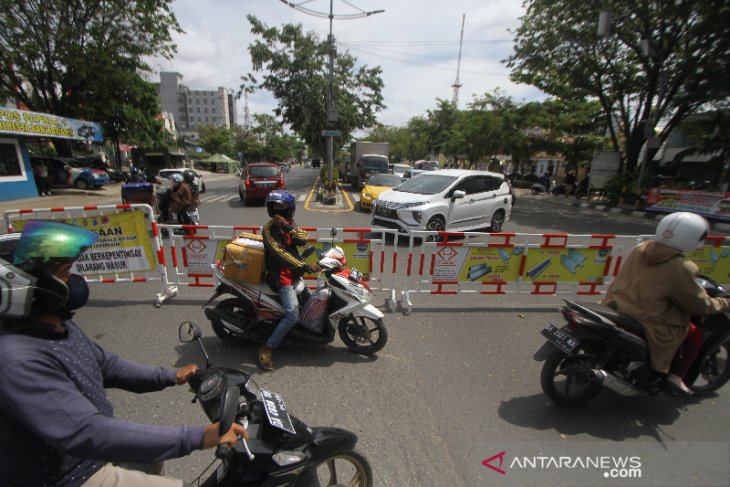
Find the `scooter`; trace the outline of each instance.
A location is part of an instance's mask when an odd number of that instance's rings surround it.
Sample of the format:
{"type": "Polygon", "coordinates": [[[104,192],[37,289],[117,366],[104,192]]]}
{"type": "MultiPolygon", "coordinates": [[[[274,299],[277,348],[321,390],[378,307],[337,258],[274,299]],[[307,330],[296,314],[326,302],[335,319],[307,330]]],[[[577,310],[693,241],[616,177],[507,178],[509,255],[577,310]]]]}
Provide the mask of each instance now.
{"type": "Polygon", "coordinates": [[[236,369],[213,367],[201,340],[202,332],[196,324],[187,321],[179,326],[179,340],[184,343],[197,341],[205,357],[206,364],[188,382],[195,395],[193,402],[198,401],[211,422],[218,422],[221,436],[230,429],[234,421],[245,427],[249,434],[249,440],[240,438],[231,449],[226,444],[217,446],[215,456],[222,461],[215,470],[204,479],[207,469],[192,484],[204,487],[253,486],[272,487],[276,486],[343,485],[362,487],[371,487],[373,480],[371,467],[366,457],[355,450],[358,436],[346,430],[332,427],[310,427],[290,414],[281,395],[267,390],[261,389],[247,373],[236,369]]]}
{"type": "MultiPolygon", "coordinates": [[[[326,281],[303,306],[299,322],[287,333],[286,340],[301,343],[324,345],[332,342],[337,332],[347,347],[358,354],[371,355],[382,349],[387,341],[387,331],[384,325],[384,314],[371,304],[372,292],[357,269],[345,269],[346,257],[341,247],[332,247],[321,255],[318,264],[325,274],[326,281]],[[319,315],[306,305],[319,306],[319,315]],[[310,317],[306,323],[303,319],[304,315],[310,317]]],[[[278,295],[266,283],[254,284],[227,279],[219,265],[213,264],[212,268],[217,285],[215,293],[204,306],[206,316],[210,321],[215,334],[226,343],[243,344],[250,342],[265,343],[285,314],[278,295]],[[220,302],[214,307],[208,306],[224,293],[234,296],[220,302]]],[[[305,252],[305,257],[315,250],[310,246],[305,252]]]]}
{"type": "MultiPolygon", "coordinates": [[[[558,405],[577,405],[590,400],[605,387],[623,396],[634,396],[640,394],[676,393],[676,389],[666,381],[666,376],[653,370],[649,364],[649,355],[642,324],[606,306],[594,303],[582,304],[566,300],[566,306],[560,308],[566,323],[561,329],[550,324],[540,332],[548,340],[534,355],[535,360],[545,362],[541,374],[541,385],[545,395],[558,405]]],[[[692,316],[691,321],[702,330],[702,344],[698,354],[684,380],[696,396],[706,395],[722,387],[730,378],[730,317],[726,313],[703,316],[692,316]]],[[[699,277],[697,281],[711,297],[729,297],[730,293],[717,283],[706,277],[699,277]]]]}

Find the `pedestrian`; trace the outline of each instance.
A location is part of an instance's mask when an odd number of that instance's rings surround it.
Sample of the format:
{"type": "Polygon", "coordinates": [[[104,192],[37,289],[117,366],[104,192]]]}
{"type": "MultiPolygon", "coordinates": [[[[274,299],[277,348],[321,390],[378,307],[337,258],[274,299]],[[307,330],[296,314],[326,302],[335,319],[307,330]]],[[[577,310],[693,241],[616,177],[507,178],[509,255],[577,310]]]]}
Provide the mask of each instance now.
{"type": "Polygon", "coordinates": [[[71,273],[73,263],[84,250],[97,240],[96,234],[76,226],[48,221],[27,221],[22,232],[0,241],[0,272],[9,279],[3,282],[2,295],[10,298],[0,309],[0,430],[0,475],[3,487],[28,486],[96,487],[128,486],[151,487],[183,486],[181,480],[121,468],[114,464],[127,463],[152,464],[187,455],[195,450],[211,448],[223,443],[234,444],[239,436],[248,437],[246,430],[236,422],[222,437],[218,433],[218,423],[201,426],[173,426],[143,425],[115,418],[113,405],[105,393],[106,386],[138,393],[158,391],[170,386],[185,384],[198,370],[197,364],[189,364],[177,370],[150,367],[126,360],[103,349],[86,335],[73,319],[74,310],[85,304],[89,289],[84,278],[71,273]]]}
{"type": "Polygon", "coordinates": [[[48,168],[44,161],[40,160],[36,160],[31,163],[32,165],[33,173],[38,192],[40,196],[50,196],[51,194],[49,180],[48,168]]]}

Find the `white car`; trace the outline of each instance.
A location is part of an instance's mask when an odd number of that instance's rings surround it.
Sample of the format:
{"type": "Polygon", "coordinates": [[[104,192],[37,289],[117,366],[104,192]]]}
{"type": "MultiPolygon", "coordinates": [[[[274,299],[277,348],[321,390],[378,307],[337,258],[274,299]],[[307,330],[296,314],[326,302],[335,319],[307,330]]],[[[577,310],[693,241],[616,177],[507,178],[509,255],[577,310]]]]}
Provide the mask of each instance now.
{"type": "Polygon", "coordinates": [[[394,164],[392,167],[392,173],[402,178],[405,172],[411,169],[411,166],[406,164],[394,164]]]}
{"type": "MultiPolygon", "coordinates": [[[[474,231],[488,228],[493,232],[501,231],[504,223],[509,219],[512,206],[511,188],[502,174],[490,172],[454,169],[426,171],[394,188],[382,193],[374,202],[372,225],[381,227],[397,229],[404,234],[416,231],[474,231]]],[[[439,240],[436,236],[427,240],[439,240]]]]}
{"type": "MultiPolygon", "coordinates": [[[[162,185],[167,187],[170,183],[169,184],[169,179],[172,175],[176,174],[180,174],[182,177],[182,173],[187,169],[183,168],[173,168],[169,169],[163,169],[158,172],[157,179],[162,185]]],[[[205,184],[201,175],[193,170],[195,175],[194,182],[197,186],[200,193],[205,192],[205,184]]]]}

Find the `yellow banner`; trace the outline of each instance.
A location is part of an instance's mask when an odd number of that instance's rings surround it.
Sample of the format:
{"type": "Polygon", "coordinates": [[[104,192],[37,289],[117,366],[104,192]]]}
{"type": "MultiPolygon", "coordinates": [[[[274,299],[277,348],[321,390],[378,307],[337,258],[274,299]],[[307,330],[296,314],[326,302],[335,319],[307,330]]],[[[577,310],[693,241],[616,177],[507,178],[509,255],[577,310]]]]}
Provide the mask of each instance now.
{"type": "Polygon", "coordinates": [[[571,248],[530,248],[526,256],[524,276],[534,282],[580,282],[603,283],[607,260],[611,249],[571,248]]]}
{"type": "Polygon", "coordinates": [[[688,259],[693,261],[700,269],[700,273],[713,279],[721,283],[726,283],[730,282],[730,249],[727,247],[703,247],[695,251],[691,252],[685,254],[688,259]]]}
{"type": "MultiPolygon", "coordinates": [[[[81,227],[100,235],[98,241],[83,253],[74,264],[74,273],[86,276],[97,275],[147,272],[156,268],[156,258],[148,231],[144,213],[140,211],[132,211],[115,214],[52,220],[81,227]]],[[[13,220],[13,229],[20,232],[25,224],[25,220],[13,220]]]]}

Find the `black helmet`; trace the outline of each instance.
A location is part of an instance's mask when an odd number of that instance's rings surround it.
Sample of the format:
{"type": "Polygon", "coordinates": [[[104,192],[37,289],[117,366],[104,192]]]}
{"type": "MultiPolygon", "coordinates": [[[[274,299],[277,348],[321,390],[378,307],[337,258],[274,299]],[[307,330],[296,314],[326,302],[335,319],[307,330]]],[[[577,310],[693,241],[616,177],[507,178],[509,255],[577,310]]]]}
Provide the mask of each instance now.
{"type": "Polygon", "coordinates": [[[187,169],[182,172],[182,174],[184,181],[190,184],[194,182],[196,175],[192,170],[188,169],[187,169]]]}
{"type": "Polygon", "coordinates": [[[14,319],[56,312],[63,309],[69,294],[68,285],[52,274],[61,265],[73,262],[81,253],[98,239],[97,234],[76,226],[48,221],[31,221],[26,221],[22,232],[3,235],[0,239],[0,319],[14,319]]]}
{"type": "Polygon", "coordinates": [[[287,219],[293,219],[296,208],[296,199],[291,193],[285,190],[273,190],[267,196],[265,202],[268,215],[272,217],[278,214],[283,216],[287,219]]]}

